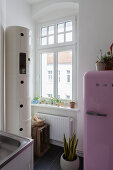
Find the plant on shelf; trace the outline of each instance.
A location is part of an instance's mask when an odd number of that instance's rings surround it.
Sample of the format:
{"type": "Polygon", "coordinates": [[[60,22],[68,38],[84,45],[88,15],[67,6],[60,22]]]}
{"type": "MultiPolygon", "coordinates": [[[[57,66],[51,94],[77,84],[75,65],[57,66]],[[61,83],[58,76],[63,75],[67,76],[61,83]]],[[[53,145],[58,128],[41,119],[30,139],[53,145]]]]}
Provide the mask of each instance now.
{"type": "Polygon", "coordinates": [[[106,66],[105,67],[106,70],[113,70],[113,56],[111,52],[109,51],[103,56],[103,60],[106,66]]]}
{"type": "Polygon", "coordinates": [[[113,43],[110,47],[110,51],[109,51],[103,55],[102,52],[102,50],[100,50],[100,56],[99,54],[98,59],[96,63],[96,70],[100,70],[98,71],[103,70],[113,70],[113,53],[112,55],[113,43]]]}
{"type": "Polygon", "coordinates": [[[49,103],[53,105],[54,103],[54,98],[52,96],[49,100],[49,103]]]}
{"type": "Polygon", "coordinates": [[[46,99],[42,99],[42,103],[41,101],[42,104],[46,104],[46,99]]]}
{"type": "Polygon", "coordinates": [[[78,143],[78,139],[76,138],[76,134],[73,134],[70,140],[70,137],[68,142],[64,134],[63,144],[64,142],[64,152],[61,157],[60,162],[60,163],[62,170],[78,170],[79,166],[79,159],[76,153],[76,151],[78,143]]]}
{"type": "Polygon", "coordinates": [[[60,101],[60,106],[63,107],[64,107],[64,100],[62,98],[60,101]]]}
{"type": "Polygon", "coordinates": [[[42,97],[36,96],[32,99],[32,104],[46,104],[55,105],[59,107],[59,106],[64,107],[69,107],[69,104],[71,108],[74,108],[76,103],[70,100],[61,99],[52,97],[48,98],[43,97],[41,96],[42,97]]]}
{"type": "Polygon", "coordinates": [[[71,102],[70,100],[70,108],[75,108],[75,106],[76,102],[72,100],[71,102]]]}
{"type": "Polygon", "coordinates": [[[33,104],[37,104],[40,97],[39,96],[35,96],[32,101],[33,104]]]}
{"type": "Polygon", "coordinates": [[[59,106],[60,104],[60,100],[61,99],[57,98],[55,100],[56,105],[59,106]]]}
{"type": "Polygon", "coordinates": [[[101,70],[105,70],[105,64],[103,58],[102,50],[100,48],[100,52],[99,56],[97,56],[96,66],[96,70],[101,71],[101,70]]]}

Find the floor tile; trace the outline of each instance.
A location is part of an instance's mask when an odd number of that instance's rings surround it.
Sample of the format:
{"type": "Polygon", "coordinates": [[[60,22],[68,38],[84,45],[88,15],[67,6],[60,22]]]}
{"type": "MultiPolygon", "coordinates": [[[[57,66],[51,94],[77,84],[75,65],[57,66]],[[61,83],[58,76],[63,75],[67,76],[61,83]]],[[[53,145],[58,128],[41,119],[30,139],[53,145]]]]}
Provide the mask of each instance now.
{"type": "MultiPolygon", "coordinates": [[[[58,146],[52,145],[51,145],[50,149],[48,151],[43,157],[39,158],[35,157],[34,160],[34,170],[61,170],[60,165],[60,158],[63,152],[63,148],[58,146]]],[[[84,158],[80,157],[80,166],[79,170],[83,170],[83,159],[84,158]]]]}

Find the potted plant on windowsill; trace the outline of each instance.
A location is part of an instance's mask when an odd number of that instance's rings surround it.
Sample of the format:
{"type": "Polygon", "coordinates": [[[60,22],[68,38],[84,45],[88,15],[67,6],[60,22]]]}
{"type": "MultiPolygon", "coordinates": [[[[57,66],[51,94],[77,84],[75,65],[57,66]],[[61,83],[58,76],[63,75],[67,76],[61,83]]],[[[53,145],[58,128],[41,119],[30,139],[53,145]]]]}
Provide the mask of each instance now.
{"type": "Polygon", "coordinates": [[[55,100],[56,106],[60,107],[58,106],[60,106],[60,102],[59,98],[56,98],[55,100]]]}
{"type": "Polygon", "coordinates": [[[76,105],[75,101],[70,101],[70,108],[75,108],[75,103],[76,105]]]}
{"type": "Polygon", "coordinates": [[[74,133],[71,138],[71,140],[69,137],[69,142],[66,141],[66,138],[64,134],[63,144],[64,142],[64,152],[61,156],[60,161],[61,169],[64,170],[78,170],[79,166],[79,159],[76,153],[77,143],[78,145],[78,139],[76,139],[76,135],[74,133]]]}
{"type": "Polygon", "coordinates": [[[52,96],[49,100],[49,102],[52,106],[54,103],[54,98],[52,96]]]}
{"type": "Polygon", "coordinates": [[[33,104],[38,104],[38,101],[40,97],[39,96],[35,96],[32,101],[33,104]]]}

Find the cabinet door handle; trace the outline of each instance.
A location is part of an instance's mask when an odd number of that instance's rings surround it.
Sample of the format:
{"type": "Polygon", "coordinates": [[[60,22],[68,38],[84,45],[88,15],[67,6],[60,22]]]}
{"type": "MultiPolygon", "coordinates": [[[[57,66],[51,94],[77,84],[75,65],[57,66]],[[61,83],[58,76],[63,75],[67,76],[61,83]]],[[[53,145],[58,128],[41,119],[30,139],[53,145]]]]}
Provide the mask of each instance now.
{"type": "Polygon", "coordinates": [[[21,109],[23,106],[23,104],[21,104],[20,107],[21,109]]]}
{"type": "Polygon", "coordinates": [[[24,81],[21,81],[21,84],[24,84],[24,81]]]}
{"type": "Polygon", "coordinates": [[[105,117],[107,116],[107,114],[103,114],[92,111],[88,111],[85,113],[92,116],[96,116],[105,117]]]}

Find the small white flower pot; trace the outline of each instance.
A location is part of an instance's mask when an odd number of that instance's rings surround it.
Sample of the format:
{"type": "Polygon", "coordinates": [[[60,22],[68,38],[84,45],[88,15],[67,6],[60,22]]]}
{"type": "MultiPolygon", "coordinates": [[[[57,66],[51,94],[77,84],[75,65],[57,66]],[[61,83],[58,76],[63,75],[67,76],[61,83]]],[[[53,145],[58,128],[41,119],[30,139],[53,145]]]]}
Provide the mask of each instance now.
{"type": "Polygon", "coordinates": [[[65,160],[63,156],[65,155],[63,154],[62,153],[60,160],[60,165],[62,170],[78,170],[79,166],[79,159],[77,156],[77,159],[73,161],[69,161],[65,160]]]}
{"type": "Polygon", "coordinates": [[[105,70],[105,65],[106,67],[105,63],[101,62],[98,62],[94,65],[96,65],[96,69],[97,71],[101,71],[105,70]]]}

